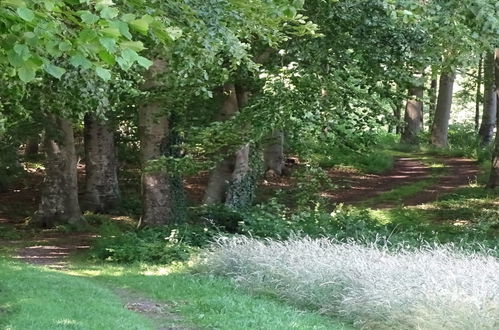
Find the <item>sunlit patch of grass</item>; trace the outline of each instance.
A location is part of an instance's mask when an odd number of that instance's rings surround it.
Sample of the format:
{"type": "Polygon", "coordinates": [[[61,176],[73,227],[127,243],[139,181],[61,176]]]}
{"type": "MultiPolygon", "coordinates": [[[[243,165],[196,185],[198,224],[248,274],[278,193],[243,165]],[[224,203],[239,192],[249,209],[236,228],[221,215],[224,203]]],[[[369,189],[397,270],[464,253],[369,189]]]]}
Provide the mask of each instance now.
{"type": "Polygon", "coordinates": [[[370,217],[381,224],[393,229],[395,233],[403,232],[402,239],[406,236],[419,236],[422,240],[457,243],[461,244],[484,245],[494,249],[499,238],[499,194],[481,187],[466,187],[444,197],[439,201],[420,205],[383,209],[369,210],[370,217]]]}
{"type": "Polygon", "coordinates": [[[435,182],[435,178],[429,178],[414,183],[398,187],[387,192],[382,193],[377,196],[370,199],[360,204],[365,207],[371,206],[375,207],[377,205],[385,203],[390,203],[403,204],[404,200],[419,193],[432,186],[435,182]]]}
{"type": "Polygon", "coordinates": [[[85,278],[79,278],[58,272],[11,262],[4,259],[0,259],[0,318],[0,328],[11,329],[35,330],[46,329],[155,329],[151,321],[123,308],[122,302],[111,290],[85,278]]]}
{"type": "Polygon", "coordinates": [[[189,273],[185,264],[179,264],[168,266],[154,266],[142,265],[128,266],[80,264],[78,268],[71,270],[71,274],[85,276],[92,275],[92,281],[105,286],[125,289],[140,293],[155,300],[164,302],[173,307],[172,311],[184,317],[188,321],[198,326],[215,329],[347,329],[351,327],[337,320],[293,307],[270,297],[252,295],[237,290],[234,285],[221,278],[210,276],[189,273]]]}

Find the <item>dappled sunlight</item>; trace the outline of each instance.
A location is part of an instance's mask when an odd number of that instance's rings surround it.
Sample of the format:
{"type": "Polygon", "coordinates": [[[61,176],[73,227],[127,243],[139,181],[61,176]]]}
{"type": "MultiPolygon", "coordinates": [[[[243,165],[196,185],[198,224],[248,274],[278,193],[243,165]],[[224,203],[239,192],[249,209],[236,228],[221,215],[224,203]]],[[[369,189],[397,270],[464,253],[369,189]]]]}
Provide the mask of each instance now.
{"type": "Polygon", "coordinates": [[[173,274],[178,274],[187,272],[190,266],[190,259],[189,262],[173,262],[167,265],[151,265],[145,264],[141,265],[138,269],[138,273],[145,276],[163,276],[173,274]]]}
{"type": "Polygon", "coordinates": [[[125,267],[118,266],[104,265],[74,265],[77,266],[70,269],[64,271],[64,273],[75,276],[84,277],[98,277],[102,276],[113,277],[118,277],[123,276],[128,273],[133,271],[131,270],[126,270],[125,267]]]}

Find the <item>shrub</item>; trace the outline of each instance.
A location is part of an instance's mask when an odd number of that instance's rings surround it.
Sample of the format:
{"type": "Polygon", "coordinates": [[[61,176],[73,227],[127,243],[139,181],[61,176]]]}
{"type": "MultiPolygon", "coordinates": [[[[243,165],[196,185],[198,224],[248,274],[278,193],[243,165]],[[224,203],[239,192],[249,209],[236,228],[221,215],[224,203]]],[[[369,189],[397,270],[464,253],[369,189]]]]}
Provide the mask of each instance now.
{"type": "Polygon", "coordinates": [[[97,239],[92,251],[92,257],[99,259],[113,262],[130,263],[139,262],[167,264],[176,261],[185,261],[189,259],[190,255],[201,247],[209,243],[215,232],[202,227],[186,226],[170,226],[154,228],[148,228],[136,231],[121,232],[119,228],[114,224],[110,222],[106,222],[100,228],[101,237],[97,239]]]}
{"type": "Polygon", "coordinates": [[[232,239],[221,238],[204,257],[198,266],[198,270],[231,277],[240,285],[256,292],[275,295],[295,304],[316,309],[323,313],[342,317],[363,328],[376,329],[496,329],[499,325],[499,263],[497,259],[486,255],[467,253],[448,246],[425,247],[414,251],[408,251],[400,248],[395,252],[390,252],[385,247],[360,245],[355,243],[341,243],[326,239],[294,238],[287,241],[268,240],[264,241],[241,237],[232,239]]]}
{"type": "Polygon", "coordinates": [[[319,154],[314,155],[314,160],[322,167],[327,167],[342,166],[351,167],[365,173],[381,173],[391,169],[394,163],[394,156],[379,146],[375,152],[366,151],[360,152],[356,152],[349,150],[337,149],[329,151],[323,151],[319,154]]]}

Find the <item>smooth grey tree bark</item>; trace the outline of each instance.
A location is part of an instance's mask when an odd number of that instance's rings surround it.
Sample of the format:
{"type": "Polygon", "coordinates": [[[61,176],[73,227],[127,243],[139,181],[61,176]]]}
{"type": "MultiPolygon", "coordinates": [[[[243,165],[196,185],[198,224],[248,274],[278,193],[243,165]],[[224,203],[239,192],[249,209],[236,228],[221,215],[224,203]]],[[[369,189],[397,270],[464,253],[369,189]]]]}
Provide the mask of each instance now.
{"type": "Polygon", "coordinates": [[[46,173],[42,188],[41,199],[35,221],[44,227],[52,227],[56,224],[61,223],[69,224],[79,227],[85,223],[79,206],[78,197],[77,170],[76,164],[77,160],[75,149],[73,126],[69,120],[51,115],[50,119],[54,132],[47,130],[45,134],[44,143],[44,149],[47,155],[46,166],[46,173]]]}
{"type": "MultiPolygon", "coordinates": [[[[490,175],[488,185],[486,185],[490,188],[495,188],[499,187],[499,132],[496,132],[495,145],[493,151],[490,175]]],[[[499,49],[495,49],[495,74],[496,94],[499,98],[499,49]]],[[[496,124],[499,128],[499,110],[496,113],[496,124]]]]}
{"type": "MultiPolygon", "coordinates": [[[[495,188],[499,187],[499,134],[496,133],[495,144],[493,151],[491,169],[489,180],[487,186],[490,188],[495,188]]],[[[499,128],[499,116],[497,116],[497,124],[499,128]]]]}
{"type": "Polygon", "coordinates": [[[283,170],[285,165],[284,148],[284,135],[283,131],[275,130],[267,140],[266,146],[264,150],[264,158],[265,172],[267,176],[277,175],[280,176],[283,174],[283,170]]]}
{"type": "Polygon", "coordinates": [[[419,144],[419,135],[423,127],[423,104],[422,100],[423,94],[423,86],[414,86],[409,89],[409,98],[406,104],[405,112],[404,117],[404,129],[402,133],[401,140],[402,143],[413,144],[419,144]]]}
{"type": "Polygon", "coordinates": [[[432,124],[433,124],[434,116],[436,108],[437,100],[438,83],[437,79],[432,79],[431,82],[429,92],[428,116],[427,123],[428,130],[431,130],[432,124]]]}
{"type": "Polygon", "coordinates": [[[480,55],[478,66],[477,81],[475,100],[475,122],[474,129],[475,127],[475,132],[478,132],[480,123],[480,117],[481,95],[481,89],[482,77],[483,59],[483,55],[480,55]]]}
{"type": "Polygon", "coordinates": [[[486,54],[484,61],[484,101],[481,125],[478,133],[480,138],[481,145],[487,145],[491,143],[494,137],[494,130],[496,126],[497,100],[495,81],[495,56],[494,52],[486,54]]]}
{"type": "MultiPolygon", "coordinates": [[[[232,174],[235,168],[235,155],[229,155],[219,163],[216,166],[211,173],[205,193],[203,203],[208,205],[224,203],[226,199],[226,194],[230,183],[232,179],[232,174]]],[[[228,83],[223,86],[223,92],[225,98],[220,108],[220,111],[217,118],[220,121],[230,120],[239,110],[239,103],[235,85],[232,83],[228,83]]]]}
{"type": "MultiPolygon", "coordinates": [[[[140,221],[140,226],[158,226],[175,222],[172,215],[172,201],[170,179],[168,174],[164,171],[150,171],[146,170],[149,161],[157,159],[165,154],[168,142],[169,132],[169,119],[163,108],[163,104],[159,101],[145,101],[139,108],[139,122],[140,154],[142,170],[141,182],[142,192],[142,202],[143,212],[140,221]]],[[[146,75],[143,90],[148,91],[153,91],[161,86],[158,76],[164,73],[166,69],[166,63],[162,60],[156,59],[146,75]]]]}
{"type": "MultiPolygon", "coordinates": [[[[250,165],[250,145],[246,144],[233,154],[229,155],[218,164],[211,173],[205,193],[203,202],[208,205],[224,203],[235,208],[247,204],[251,201],[253,192],[252,181],[250,177],[251,168],[250,165]]],[[[223,91],[225,98],[220,109],[218,120],[223,121],[231,118],[247,104],[249,96],[249,92],[242,87],[237,87],[232,83],[228,83],[223,86],[223,91]]]]}
{"type": "Polygon", "coordinates": [[[444,148],[448,146],[448,131],[453,95],[453,86],[455,78],[455,72],[449,72],[447,73],[442,73],[439,82],[439,89],[435,114],[431,135],[431,144],[436,147],[440,148],[444,148]]]}
{"type": "Polygon", "coordinates": [[[117,173],[118,162],[116,152],[114,133],[105,121],[90,114],[86,114],[84,121],[84,143],[85,149],[86,181],[84,199],[83,205],[85,209],[94,212],[108,212],[114,210],[119,206],[121,198],[117,173]]]}

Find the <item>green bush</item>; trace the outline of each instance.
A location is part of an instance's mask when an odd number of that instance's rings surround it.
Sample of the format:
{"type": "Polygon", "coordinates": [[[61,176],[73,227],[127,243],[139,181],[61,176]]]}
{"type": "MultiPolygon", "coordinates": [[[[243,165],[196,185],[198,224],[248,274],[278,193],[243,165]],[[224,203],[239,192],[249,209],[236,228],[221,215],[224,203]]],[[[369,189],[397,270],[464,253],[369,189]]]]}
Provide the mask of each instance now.
{"type": "Polygon", "coordinates": [[[101,225],[100,231],[101,237],[97,239],[92,250],[92,256],[97,259],[114,262],[129,263],[140,262],[166,264],[176,261],[184,261],[188,260],[192,253],[209,243],[216,233],[204,227],[186,226],[170,226],[154,228],[150,228],[134,231],[123,232],[114,224],[110,222],[106,222],[101,225]]]}
{"type": "Polygon", "coordinates": [[[314,155],[314,160],[322,167],[328,167],[341,166],[350,167],[365,173],[381,173],[393,168],[394,159],[393,155],[380,147],[375,151],[365,151],[361,152],[347,151],[340,149],[333,150],[323,153],[314,155]]]}

